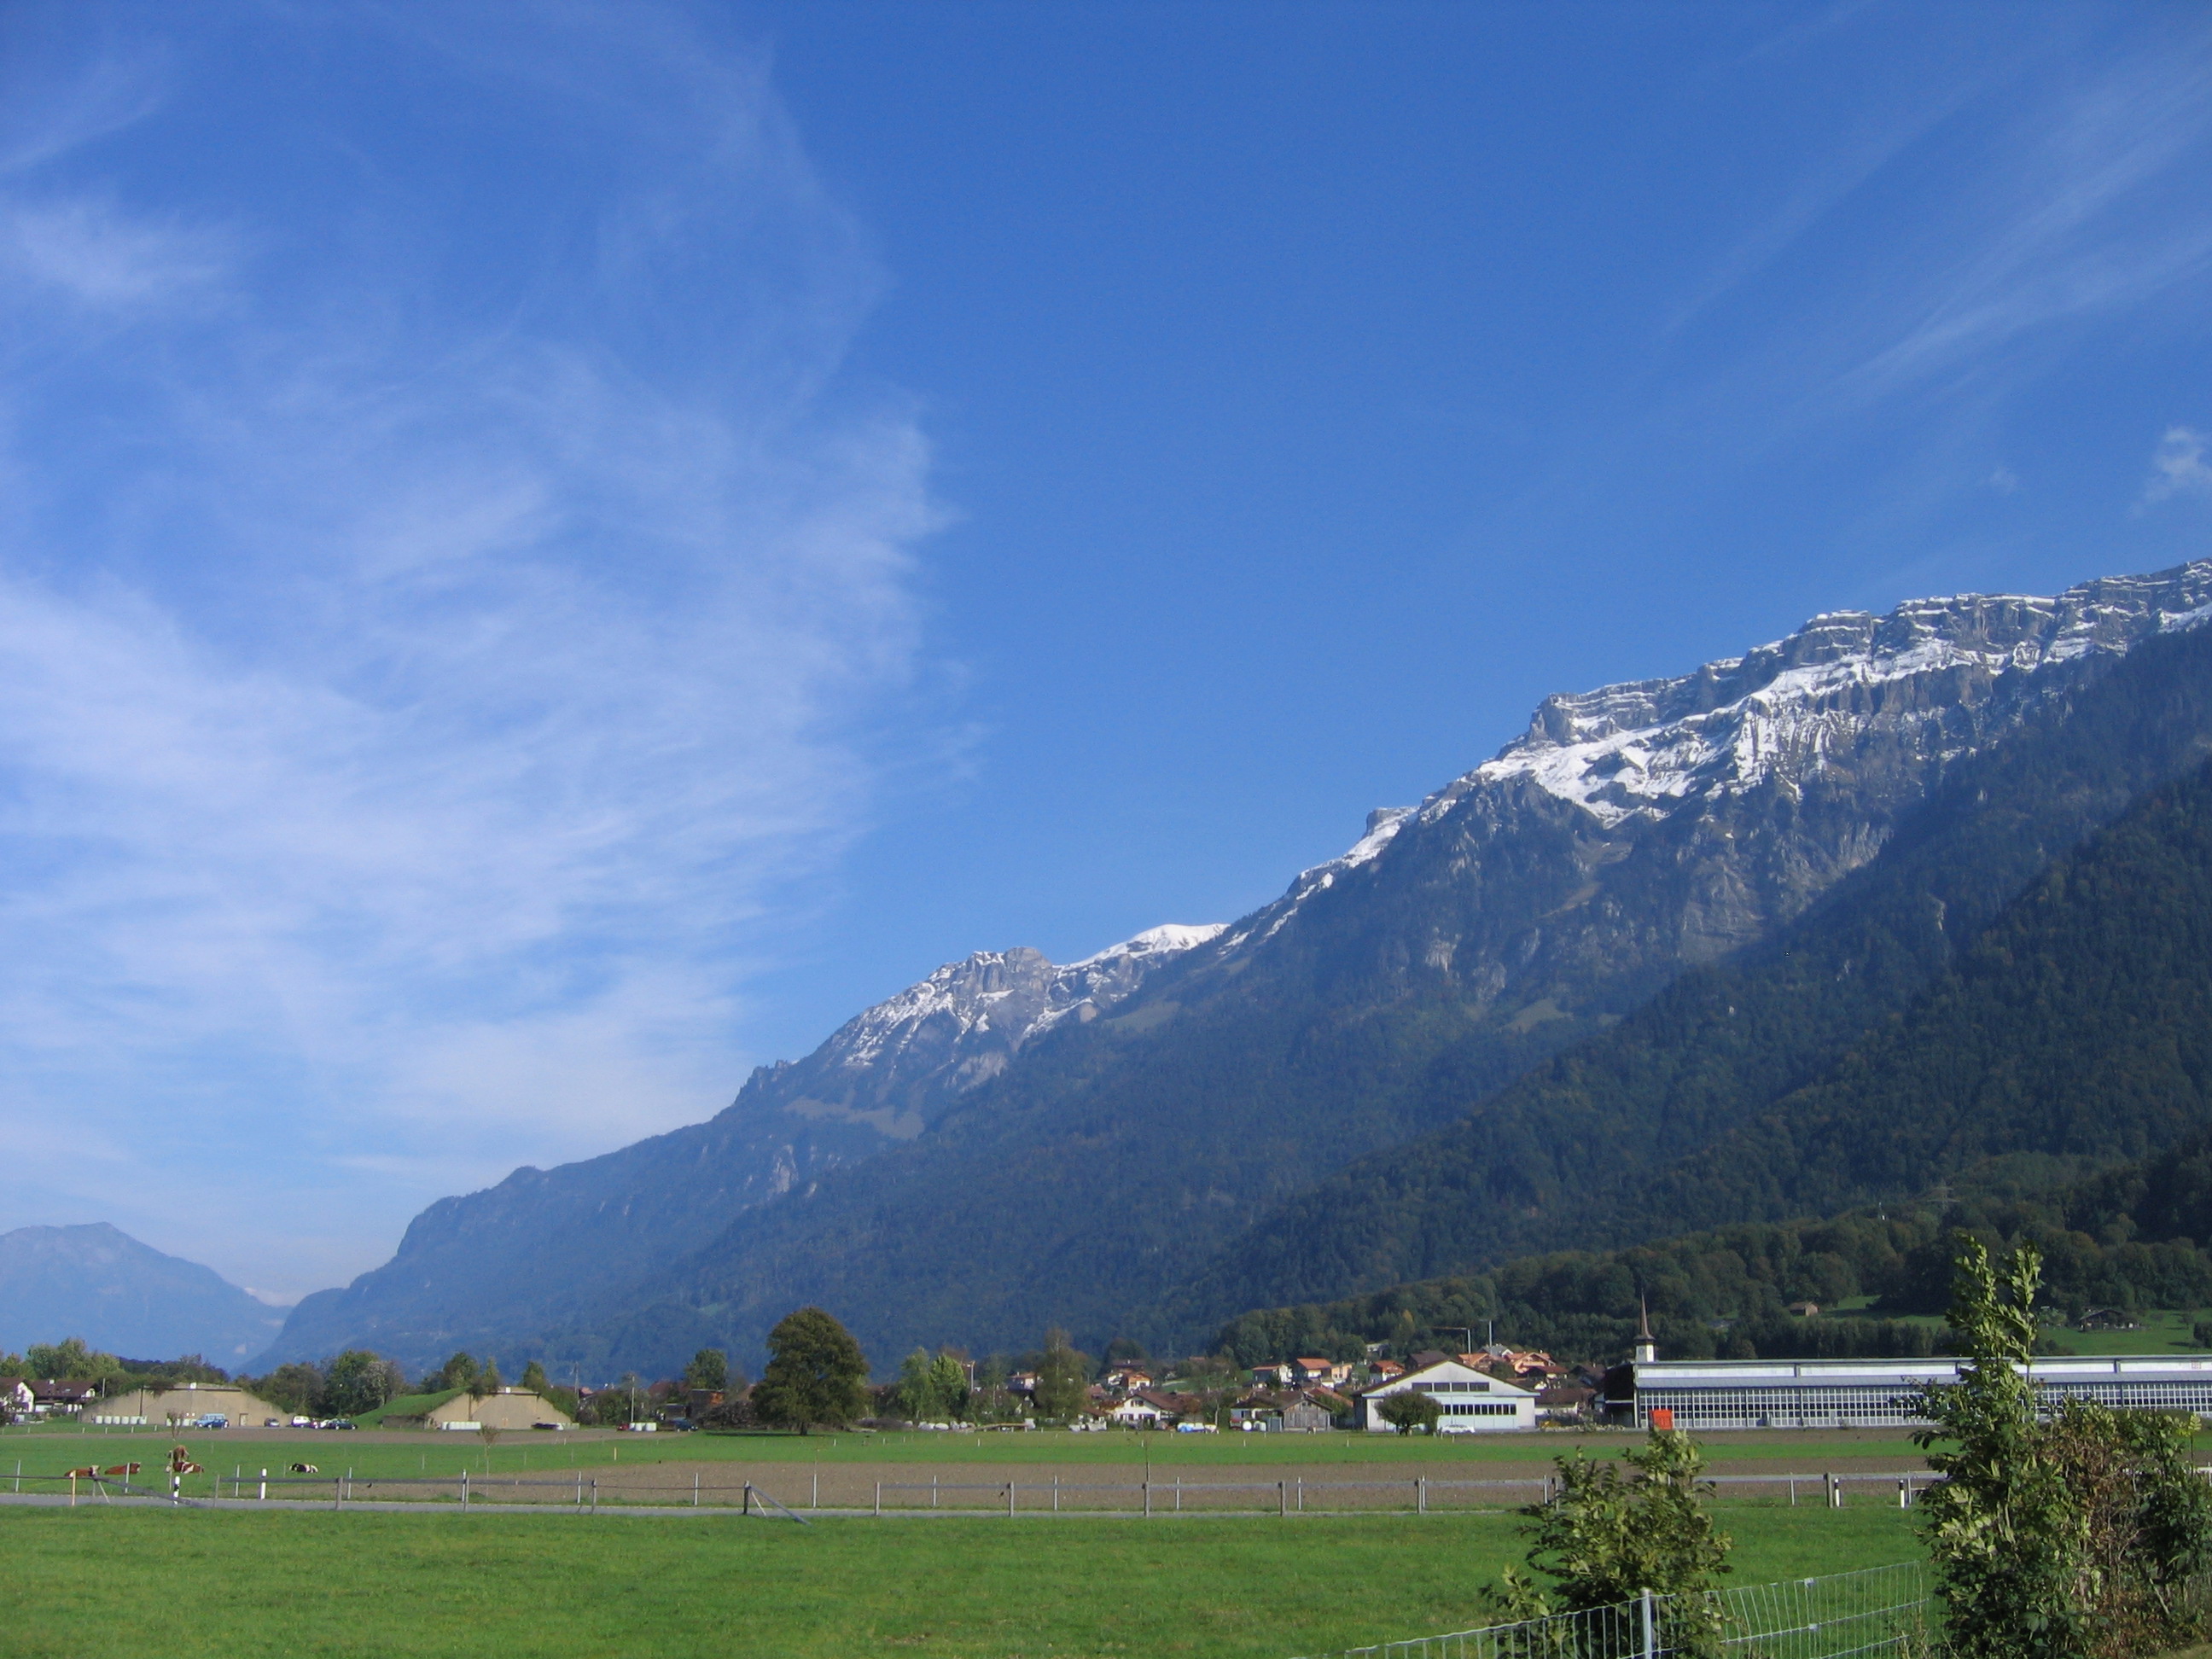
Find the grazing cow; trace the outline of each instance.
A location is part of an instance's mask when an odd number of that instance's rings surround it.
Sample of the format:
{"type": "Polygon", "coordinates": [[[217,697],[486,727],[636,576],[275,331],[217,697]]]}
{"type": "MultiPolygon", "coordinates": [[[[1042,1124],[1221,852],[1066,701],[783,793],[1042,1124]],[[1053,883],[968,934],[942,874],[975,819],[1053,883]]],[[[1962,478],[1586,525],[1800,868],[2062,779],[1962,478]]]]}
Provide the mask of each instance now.
{"type": "Polygon", "coordinates": [[[168,1461],[167,1470],[172,1475],[179,1476],[204,1473],[203,1467],[191,1461],[187,1449],[180,1444],[173,1447],[168,1461]]]}
{"type": "Polygon", "coordinates": [[[108,1476],[129,1477],[141,1473],[143,1465],[137,1462],[129,1462],[107,1467],[103,1473],[108,1476]]]}
{"type": "Polygon", "coordinates": [[[289,1467],[290,1472],[296,1474],[314,1474],[319,1473],[318,1466],[307,1462],[294,1462],[289,1467]]]}

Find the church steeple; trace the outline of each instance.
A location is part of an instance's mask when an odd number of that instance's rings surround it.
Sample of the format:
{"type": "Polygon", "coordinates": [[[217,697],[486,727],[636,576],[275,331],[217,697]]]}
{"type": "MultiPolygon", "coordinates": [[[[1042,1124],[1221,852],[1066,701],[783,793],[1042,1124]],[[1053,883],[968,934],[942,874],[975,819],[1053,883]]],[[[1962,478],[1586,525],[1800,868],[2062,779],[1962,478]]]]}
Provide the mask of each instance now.
{"type": "Polygon", "coordinates": [[[1639,1325],[1633,1352],[1634,1363],[1647,1364],[1656,1362],[1656,1340],[1650,1328],[1647,1304],[1644,1297],[1639,1293],[1639,1325]]]}

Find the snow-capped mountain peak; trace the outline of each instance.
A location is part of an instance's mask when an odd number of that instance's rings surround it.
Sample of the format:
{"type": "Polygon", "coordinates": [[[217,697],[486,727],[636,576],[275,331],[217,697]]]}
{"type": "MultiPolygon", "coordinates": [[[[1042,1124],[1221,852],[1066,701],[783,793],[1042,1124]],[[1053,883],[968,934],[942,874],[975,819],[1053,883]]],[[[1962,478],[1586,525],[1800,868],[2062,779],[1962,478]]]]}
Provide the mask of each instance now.
{"type": "Polygon", "coordinates": [[[1424,807],[1437,816],[1454,806],[1467,784],[1524,777],[1611,826],[1633,816],[1668,817],[1682,801],[1816,771],[1870,730],[1942,726],[1960,678],[2027,674],[2094,654],[2120,654],[2148,635],[2197,618],[2212,599],[2212,562],[2198,562],[2156,576],[2100,580],[2051,597],[1974,595],[1911,601],[1881,617],[1852,611],[1822,614],[1784,639],[1674,678],[1627,683],[1547,698],[1533,716],[1528,732],[1424,807]]]}
{"type": "Polygon", "coordinates": [[[995,1077],[1029,1042],[1066,1018],[1088,1022],[1127,999],[1162,964],[1217,938],[1222,924],[1159,926],[1063,967],[1029,947],[979,952],[948,964],[851,1019],[804,1061],[769,1073],[780,1093],[816,1112],[833,1109],[842,1114],[893,1110],[892,1121],[918,1130],[933,1101],[941,1103],[995,1077]]]}

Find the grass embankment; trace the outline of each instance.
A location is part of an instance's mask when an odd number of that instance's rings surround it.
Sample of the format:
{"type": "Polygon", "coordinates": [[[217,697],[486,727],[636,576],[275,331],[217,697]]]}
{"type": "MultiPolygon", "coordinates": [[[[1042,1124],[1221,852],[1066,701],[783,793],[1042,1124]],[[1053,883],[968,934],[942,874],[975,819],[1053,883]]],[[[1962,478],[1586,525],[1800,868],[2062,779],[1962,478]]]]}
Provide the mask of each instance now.
{"type": "Polygon", "coordinates": [[[430,1411],[459,1396],[464,1390],[459,1388],[400,1396],[356,1419],[361,1429],[380,1428],[386,1423],[422,1418],[430,1411]]]}
{"type": "MultiPolygon", "coordinates": [[[[1179,1519],[1157,1521],[923,1519],[825,1521],[810,1528],[761,1520],[236,1512],[0,1508],[0,1650],[32,1659],[209,1655],[586,1655],[846,1656],[899,1647],[958,1656],[1145,1653],[1267,1659],[1461,1627],[1479,1619],[1474,1591],[1522,1551],[1510,1516],[1179,1519]]],[[[1753,1583],[1881,1564],[1917,1553],[1907,1515],[1887,1509],[1736,1511],[1721,1505],[1722,1524],[1736,1536],[1734,1583],[1753,1583]]]]}

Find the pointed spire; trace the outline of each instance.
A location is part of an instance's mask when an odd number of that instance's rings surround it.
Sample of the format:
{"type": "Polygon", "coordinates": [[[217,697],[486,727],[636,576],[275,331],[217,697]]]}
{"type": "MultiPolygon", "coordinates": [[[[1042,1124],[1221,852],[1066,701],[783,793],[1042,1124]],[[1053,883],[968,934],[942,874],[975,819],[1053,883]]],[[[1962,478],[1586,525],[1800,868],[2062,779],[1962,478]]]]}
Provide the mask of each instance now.
{"type": "Polygon", "coordinates": [[[1632,1357],[1635,1363],[1641,1364],[1656,1363],[1656,1340],[1650,1328],[1647,1298],[1639,1291],[1639,1322],[1632,1357]]]}

